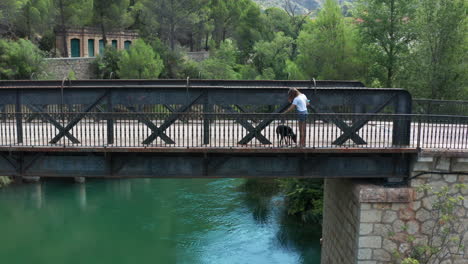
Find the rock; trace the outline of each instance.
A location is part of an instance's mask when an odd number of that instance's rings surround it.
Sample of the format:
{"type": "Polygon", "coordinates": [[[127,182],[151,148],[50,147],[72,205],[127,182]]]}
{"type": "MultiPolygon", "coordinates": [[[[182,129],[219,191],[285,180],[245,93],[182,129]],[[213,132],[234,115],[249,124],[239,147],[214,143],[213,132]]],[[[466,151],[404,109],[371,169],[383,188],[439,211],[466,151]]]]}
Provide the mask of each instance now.
{"type": "Polygon", "coordinates": [[[413,202],[411,206],[414,211],[417,211],[421,206],[421,201],[416,201],[414,202],[413,202]]]}
{"type": "Polygon", "coordinates": [[[379,236],[365,236],[359,238],[359,248],[381,248],[382,246],[382,238],[379,236]]]}
{"type": "Polygon", "coordinates": [[[378,210],[362,210],[361,213],[360,221],[363,223],[376,223],[381,222],[382,216],[382,211],[378,210]]]}
{"type": "Polygon", "coordinates": [[[435,169],[441,171],[450,171],[450,158],[445,157],[441,157],[437,159],[435,163],[435,169]]]}
{"type": "Polygon", "coordinates": [[[358,259],[361,260],[370,260],[372,256],[372,250],[370,249],[359,249],[358,252],[358,259]]]}
{"type": "Polygon", "coordinates": [[[405,223],[401,220],[397,220],[393,223],[392,228],[393,228],[393,232],[397,233],[402,232],[404,231],[405,227],[405,223]]]}
{"type": "Polygon", "coordinates": [[[373,252],[373,256],[372,258],[373,260],[382,261],[391,261],[391,255],[386,251],[382,249],[375,249],[373,252]]]}
{"type": "Polygon", "coordinates": [[[450,183],[455,183],[457,180],[457,175],[445,175],[444,177],[445,181],[449,182],[450,183]]]}
{"type": "Polygon", "coordinates": [[[418,233],[419,231],[419,227],[420,227],[418,222],[413,220],[408,222],[407,223],[407,231],[408,233],[413,235],[418,233]]]}
{"type": "Polygon", "coordinates": [[[427,210],[423,208],[420,208],[416,213],[416,219],[420,221],[421,222],[423,222],[427,220],[431,219],[432,216],[431,215],[430,211],[427,210]]]}
{"type": "Polygon", "coordinates": [[[363,223],[361,224],[360,225],[360,230],[359,234],[362,235],[368,235],[368,234],[372,233],[373,229],[373,224],[369,224],[363,223]]]}
{"type": "Polygon", "coordinates": [[[388,210],[387,210],[383,213],[382,222],[385,223],[393,223],[397,218],[397,212],[388,210]]]}
{"type": "Polygon", "coordinates": [[[407,220],[411,220],[414,219],[415,215],[415,212],[410,208],[406,208],[404,209],[400,209],[399,212],[399,219],[407,221],[407,220]]]}
{"type": "Polygon", "coordinates": [[[393,252],[397,249],[397,244],[392,241],[388,239],[384,239],[383,244],[383,249],[390,253],[393,252]]]}

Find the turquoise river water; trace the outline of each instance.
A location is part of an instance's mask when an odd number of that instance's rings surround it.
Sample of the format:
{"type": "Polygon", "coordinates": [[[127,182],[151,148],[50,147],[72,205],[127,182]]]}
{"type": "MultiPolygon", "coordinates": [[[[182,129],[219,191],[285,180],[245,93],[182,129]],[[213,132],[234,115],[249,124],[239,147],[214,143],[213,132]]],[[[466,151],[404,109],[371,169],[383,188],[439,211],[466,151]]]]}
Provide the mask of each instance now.
{"type": "Polygon", "coordinates": [[[285,215],[282,196],[252,193],[242,188],[245,179],[202,180],[198,179],[163,180],[156,179],[135,179],[131,180],[89,180],[84,185],[62,180],[48,181],[37,184],[14,185],[0,190],[0,263],[16,264],[95,263],[103,264],[136,263],[225,263],[229,264],[260,263],[276,264],[320,263],[320,225],[305,225],[285,215]]]}

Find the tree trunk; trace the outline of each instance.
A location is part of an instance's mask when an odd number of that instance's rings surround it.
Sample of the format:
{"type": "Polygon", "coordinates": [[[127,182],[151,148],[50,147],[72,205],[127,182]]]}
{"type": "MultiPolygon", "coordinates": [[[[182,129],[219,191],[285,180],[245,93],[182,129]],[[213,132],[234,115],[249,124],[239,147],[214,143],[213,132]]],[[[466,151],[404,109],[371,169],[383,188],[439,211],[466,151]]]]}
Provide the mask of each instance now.
{"type": "Polygon", "coordinates": [[[68,49],[67,36],[67,32],[65,18],[65,14],[63,0],[61,0],[60,2],[59,0],[60,17],[61,21],[61,25],[60,27],[63,32],[63,37],[62,35],[63,40],[63,44],[62,57],[67,57],[69,56],[68,49]]]}
{"type": "Polygon", "coordinates": [[[102,35],[104,46],[104,47],[107,46],[107,36],[106,29],[104,23],[104,15],[103,11],[100,12],[101,28],[102,35]]]}

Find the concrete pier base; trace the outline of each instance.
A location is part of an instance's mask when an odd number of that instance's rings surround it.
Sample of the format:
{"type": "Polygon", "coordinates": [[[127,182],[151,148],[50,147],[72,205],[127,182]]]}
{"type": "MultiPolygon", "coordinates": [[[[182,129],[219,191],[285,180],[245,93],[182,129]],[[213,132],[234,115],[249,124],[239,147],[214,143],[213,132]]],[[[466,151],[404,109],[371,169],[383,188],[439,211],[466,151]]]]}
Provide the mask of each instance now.
{"type": "Polygon", "coordinates": [[[22,177],[22,180],[27,183],[35,183],[40,182],[41,178],[42,177],[32,176],[24,176],[26,177],[22,177]]]}
{"type": "Polygon", "coordinates": [[[84,177],[74,177],[74,179],[76,183],[80,183],[81,184],[86,182],[86,178],[84,177]]]}

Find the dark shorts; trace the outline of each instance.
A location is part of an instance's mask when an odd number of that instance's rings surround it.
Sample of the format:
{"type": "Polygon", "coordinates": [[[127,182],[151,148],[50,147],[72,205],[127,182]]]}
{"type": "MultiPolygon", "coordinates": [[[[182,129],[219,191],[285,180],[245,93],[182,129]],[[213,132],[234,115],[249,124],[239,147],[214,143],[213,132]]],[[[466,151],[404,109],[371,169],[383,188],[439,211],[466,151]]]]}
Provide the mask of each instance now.
{"type": "Polygon", "coordinates": [[[307,119],[308,113],[307,109],[306,111],[297,111],[298,121],[300,121],[305,122],[307,119]]]}

